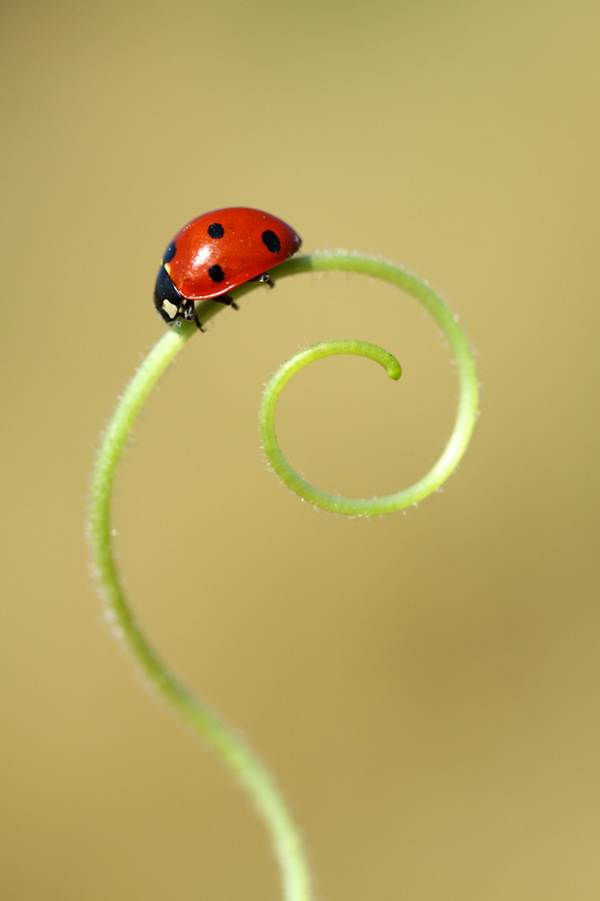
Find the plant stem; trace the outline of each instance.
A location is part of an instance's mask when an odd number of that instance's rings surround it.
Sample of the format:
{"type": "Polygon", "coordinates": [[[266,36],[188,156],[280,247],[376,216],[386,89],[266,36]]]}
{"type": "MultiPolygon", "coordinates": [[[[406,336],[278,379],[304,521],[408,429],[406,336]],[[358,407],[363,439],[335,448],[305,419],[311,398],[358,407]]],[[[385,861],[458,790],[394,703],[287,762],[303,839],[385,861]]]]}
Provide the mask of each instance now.
{"type": "Polygon", "coordinates": [[[268,771],[244,740],[205,704],[195,697],[161,659],[141,630],[126,597],[117,567],[112,543],[111,500],[116,467],[141,407],[160,376],[196,330],[195,325],[186,323],[165,333],[143,363],[124,393],[104,437],[94,473],[89,508],[89,536],[97,575],[111,621],[118,635],[141,669],[145,677],[193,729],[209,742],[247,791],[268,827],[280,865],[284,887],[284,897],[290,901],[307,901],[311,898],[310,879],[298,832],[282,797],[268,771]]]}
{"type": "MultiPolygon", "coordinates": [[[[205,704],[191,693],[160,657],[142,631],[127,600],[115,559],[111,513],[112,496],[117,466],[142,406],[161,375],[197,330],[193,323],[179,322],[164,334],[148,355],[123,394],[102,441],[94,471],[90,497],[88,531],[97,578],[115,631],[148,681],[198,734],[208,741],[247,792],[268,829],[280,866],[285,901],[311,901],[313,894],[308,866],[297,828],[271,775],[245,741],[205,704]]],[[[456,466],[467,445],[474,425],[477,408],[477,380],[474,361],[466,339],[453,316],[435,292],[414,276],[390,264],[357,255],[338,253],[294,258],[278,266],[272,274],[277,279],[298,273],[319,270],[345,270],[383,279],[406,291],[426,306],[443,330],[456,357],[461,393],[456,423],[448,444],[440,459],[427,476],[413,487],[390,498],[363,500],[334,498],[333,506],[329,501],[321,505],[339,512],[367,515],[398,509],[434,491],[456,466]]],[[[304,362],[327,353],[357,353],[369,356],[381,363],[392,378],[400,378],[400,365],[387,351],[359,342],[336,342],[310,351],[304,362]]],[[[213,300],[198,306],[199,319],[204,323],[225,308],[213,300]]],[[[299,493],[316,503],[329,496],[309,486],[314,496],[299,493]]],[[[238,299],[257,287],[255,283],[242,286],[235,292],[238,299]]],[[[262,423],[274,416],[274,402],[269,413],[261,413],[262,423]]],[[[295,370],[292,360],[288,365],[288,378],[295,370]]],[[[276,400],[285,380],[274,390],[276,400]]]]}

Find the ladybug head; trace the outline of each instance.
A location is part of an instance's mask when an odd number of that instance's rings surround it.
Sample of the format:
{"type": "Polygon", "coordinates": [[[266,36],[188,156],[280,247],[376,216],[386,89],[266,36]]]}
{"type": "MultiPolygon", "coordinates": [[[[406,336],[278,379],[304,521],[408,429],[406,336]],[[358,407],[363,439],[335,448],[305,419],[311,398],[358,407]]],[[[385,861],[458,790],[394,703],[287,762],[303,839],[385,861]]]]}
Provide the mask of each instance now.
{"type": "Polygon", "coordinates": [[[158,272],[154,295],[154,303],[157,310],[163,319],[168,323],[172,323],[181,315],[186,304],[186,300],[177,289],[165,268],[162,265],[158,272]]]}

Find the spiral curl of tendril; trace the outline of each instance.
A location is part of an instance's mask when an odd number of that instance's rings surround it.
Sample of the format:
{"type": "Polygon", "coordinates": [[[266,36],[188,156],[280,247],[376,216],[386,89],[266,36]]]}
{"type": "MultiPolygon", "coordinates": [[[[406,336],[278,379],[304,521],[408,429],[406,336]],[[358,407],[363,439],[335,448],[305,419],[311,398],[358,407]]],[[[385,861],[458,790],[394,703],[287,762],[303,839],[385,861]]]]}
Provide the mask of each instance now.
{"type": "MultiPolygon", "coordinates": [[[[141,629],[125,593],[115,557],[112,521],[112,496],[117,466],[136,419],[153,387],[190,338],[199,332],[193,323],[181,322],[167,331],[148,354],[124,392],[103,437],[94,470],[90,494],[88,528],[94,568],[110,622],[147,681],[216,752],[248,794],[268,830],[279,864],[285,901],[310,901],[314,898],[311,875],[298,830],[272,775],[243,738],[184,684],[169,668],[141,629]]],[[[381,348],[358,341],[326,342],[307,349],[284,364],[267,386],[260,412],[260,427],[265,450],[272,466],[286,484],[308,501],[333,512],[369,516],[392,512],[416,503],[438,489],[457,466],[468,445],[476,421],[478,404],[478,383],[474,357],[463,330],[440,296],[423,281],[394,264],[357,254],[334,252],[295,257],[277,266],[270,275],[277,281],[292,275],[314,271],[344,271],[365,275],[394,285],[424,305],[444,333],[455,360],[459,386],[459,402],[454,426],[443,453],[427,474],[412,486],[384,498],[354,499],[330,495],[308,484],[290,467],[278,447],[274,424],[275,408],[282,388],[297,370],[313,360],[330,354],[351,353],[369,357],[383,366],[390,378],[400,378],[400,365],[393,356],[381,348]]],[[[213,300],[198,305],[198,316],[204,324],[225,308],[213,300]]],[[[257,287],[251,282],[235,291],[236,301],[257,287]]]]}

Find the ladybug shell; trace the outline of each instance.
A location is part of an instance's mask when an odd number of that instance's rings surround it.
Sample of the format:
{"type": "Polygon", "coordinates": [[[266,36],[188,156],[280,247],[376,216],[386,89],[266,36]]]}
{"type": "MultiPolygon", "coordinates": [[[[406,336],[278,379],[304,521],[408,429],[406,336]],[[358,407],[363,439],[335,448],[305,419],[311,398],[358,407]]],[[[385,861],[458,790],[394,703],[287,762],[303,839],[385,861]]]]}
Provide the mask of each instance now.
{"type": "Polygon", "coordinates": [[[288,259],[299,249],[302,241],[291,227],[273,215],[252,208],[234,207],[206,213],[193,220],[179,231],[165,253],[163,266],[182,297],[191,300],[202,300],[219,296],[267,272],[269,268],[288,259]]]}

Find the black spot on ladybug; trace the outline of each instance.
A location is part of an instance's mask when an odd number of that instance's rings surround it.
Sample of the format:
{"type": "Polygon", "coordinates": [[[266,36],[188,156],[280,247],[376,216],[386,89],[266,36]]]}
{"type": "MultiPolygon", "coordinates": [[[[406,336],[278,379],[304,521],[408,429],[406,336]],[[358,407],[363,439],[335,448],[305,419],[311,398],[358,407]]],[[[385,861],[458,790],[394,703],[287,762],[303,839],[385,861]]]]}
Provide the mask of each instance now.
{"type": "Polygon", "coordinates": [[[167,248],[164,254],[163,259],[163,263],[169,263],[174,257],[176,253],[176,249],[175,242],[171,242],[167,248]]]}
{"type": "Polygon", "coordinates": [[[221,223],[216,222],[209,225],[207,230],[208,234],[211,238],[216,239],[222,238],[225,232],[223,227],[221,223]]]}
{"type": "Polygon", "coordinates": [[[222,268],[217,264],[211,266],[208,270],[208,274],[210,279],[214,282],[219,283],[223,281],[225,277],[222,268]]]}
{"type": "Polygon", "coordinates": [[[281,245],[280,241],[277,235],[271,230],[265,230],[262,234],[262,240],[265,245],[269,251],[273,253],[277,253],[280,251],[281,245]]]}

